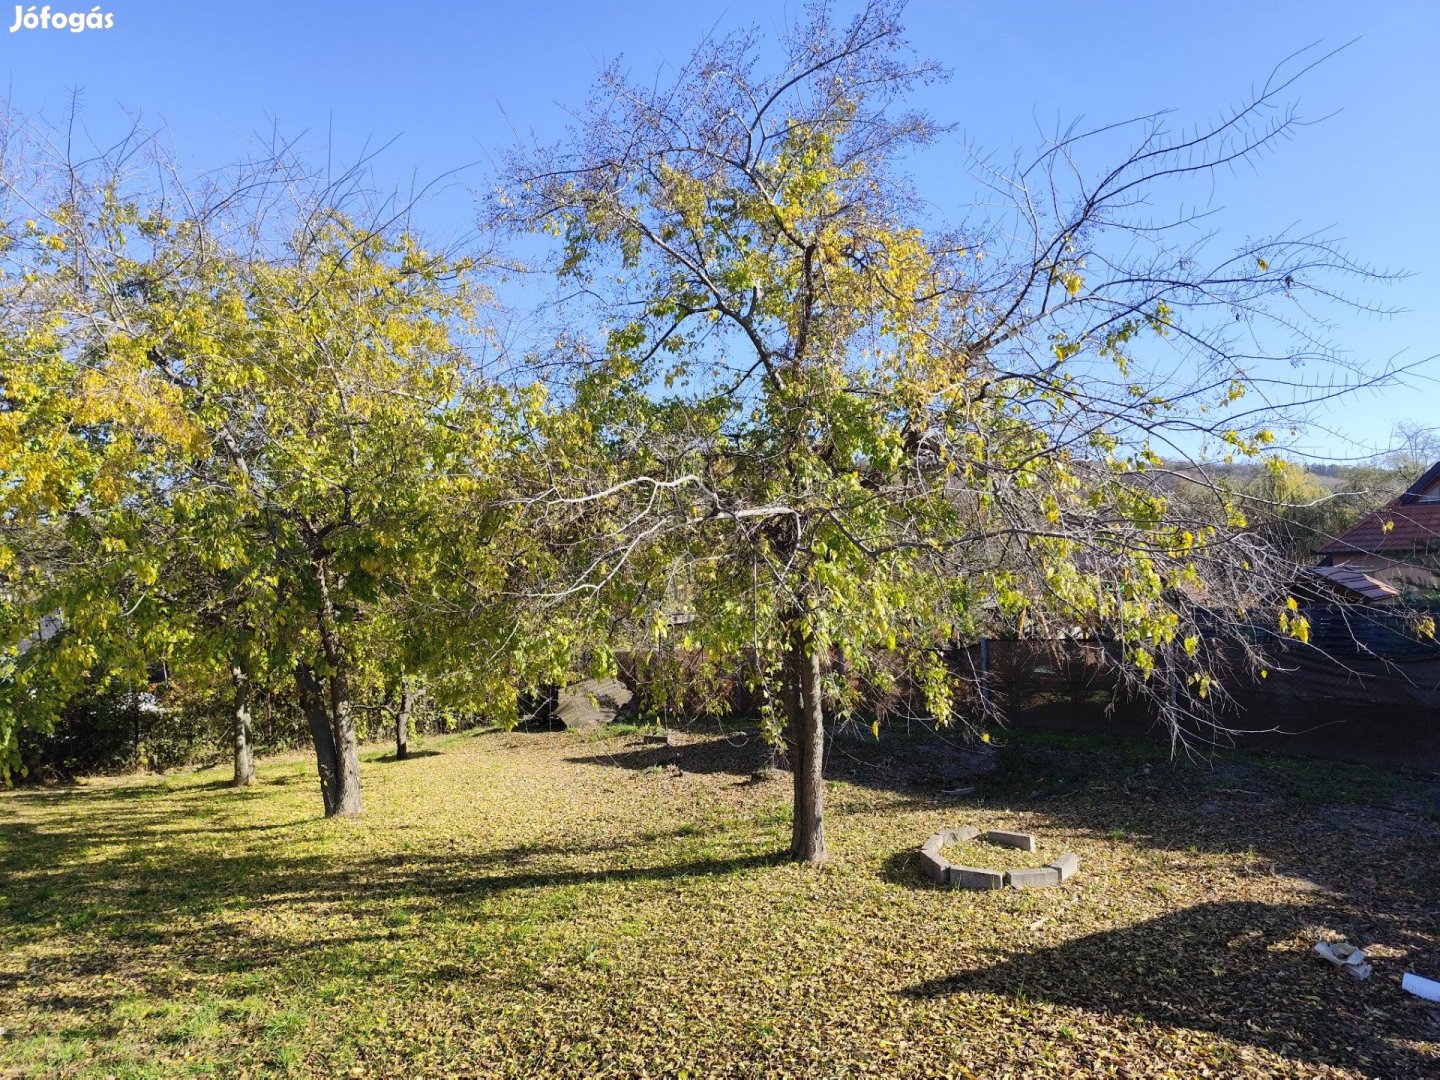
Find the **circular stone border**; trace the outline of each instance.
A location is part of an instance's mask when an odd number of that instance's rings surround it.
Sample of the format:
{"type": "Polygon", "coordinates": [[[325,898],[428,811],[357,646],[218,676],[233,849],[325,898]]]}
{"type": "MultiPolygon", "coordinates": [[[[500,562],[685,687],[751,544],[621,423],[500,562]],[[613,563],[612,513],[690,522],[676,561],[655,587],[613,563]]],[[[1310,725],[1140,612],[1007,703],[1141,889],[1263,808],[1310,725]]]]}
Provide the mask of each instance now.
{"type": "Polygon", "coordinates": [[[1069,879],[1078,869],[1078,856],[1067,851],[1047,866],[1002,870],[955,865],[939,854],[945,845],[979,838],[1000,847],[1032,852],[1036,849],[1035,835],[1027,833],[992,830],[983,834],[975,827],[965,826],[957,829],[942,830],[929,837],[920,848],[921,867],[931,880],[950,887],[977,890],[999,889],[1007,886],[1018,889],[1056,886],[1069,879]]]}

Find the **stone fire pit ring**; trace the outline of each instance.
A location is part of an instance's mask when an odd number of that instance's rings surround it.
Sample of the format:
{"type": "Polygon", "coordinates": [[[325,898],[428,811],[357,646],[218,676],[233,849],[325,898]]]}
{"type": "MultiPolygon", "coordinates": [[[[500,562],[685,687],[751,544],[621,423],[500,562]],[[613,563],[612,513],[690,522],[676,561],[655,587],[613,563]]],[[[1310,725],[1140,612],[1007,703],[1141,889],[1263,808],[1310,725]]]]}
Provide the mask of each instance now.
{"type": "Polygon", "coordinates": [[[1019,889],[1055,886],[1067,881],[1078,869],[1078,856],[1067,851],[1051,863],[1044,866],[1002,870],[956,865],[944,858],[941,852],[946,845],[957,842],[981,839],[1000,848],[1031,852],[1037,847],[1034,834],[993,830],[983,833],[975,827],[965,826],[936,832],[923,843],[920,850],[921,865],[927,877],[938,884],[954,888],[981,890],[999,889],[1007,886],[1019,889]]]}

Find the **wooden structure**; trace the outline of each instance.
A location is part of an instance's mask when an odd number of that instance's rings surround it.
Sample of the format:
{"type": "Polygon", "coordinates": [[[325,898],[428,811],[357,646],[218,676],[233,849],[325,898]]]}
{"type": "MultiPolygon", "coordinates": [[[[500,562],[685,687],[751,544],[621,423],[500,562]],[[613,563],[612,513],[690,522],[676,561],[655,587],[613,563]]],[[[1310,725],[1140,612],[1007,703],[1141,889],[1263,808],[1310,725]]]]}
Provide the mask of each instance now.
{"type": "Polygon", "coordinates": [[[1321,561],[1317,570],[1340,568],[1359,572],[1367,579],[1398,590],[1408,587],[1433,588],[1440,585],[1440,462],[1437,462],[1399,497],[1366,517],[1344,533],[1318,550],[1321,561]]]}

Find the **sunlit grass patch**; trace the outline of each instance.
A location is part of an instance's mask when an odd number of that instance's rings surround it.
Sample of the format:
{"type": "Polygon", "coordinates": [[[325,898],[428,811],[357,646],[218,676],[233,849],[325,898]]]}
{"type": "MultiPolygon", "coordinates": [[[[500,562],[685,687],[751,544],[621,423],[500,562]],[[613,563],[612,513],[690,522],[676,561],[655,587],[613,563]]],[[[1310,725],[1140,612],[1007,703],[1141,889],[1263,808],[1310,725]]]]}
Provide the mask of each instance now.
{"type": "MultiPolygon", "coordinates": [[[[733,746],[705,732],[674,732],[673,766],[654,771],[638,736],[611,731],[604,740],[574,733],[460,735],[426,743],[437,754],[399,762],[366,755],[364,818],[323,821],[310,763],[298,756],[263,763],[255,792],[230,792],[213,771],[0,796],[0,1027],[0,1076],[514,1075],[965,1075],[1061,1076],[1113,1067],[1137,1075],[1424,1075],[1436,1047],[1427,1015],[1393,985],[1402,966],[1440,970],[1435,926],[1414,888],[1440,860],[1432,824],[1370,802],[1274,798],[1263,816],[1245,812],[1257,791],[1326,789],[1337,774],[1276,757],[1206,772],[1156,759],[1153,747],[1012,733],[971,795],[944,795],[930,776],[945,744],[891,738],[838,744],[843,770],[829,785],[831,865],[818,872],[788,863],[788,773],[754,779],[762,748],[733,746]],[[978,844],[1007,867],[1042,863],[1051,851],[1076,850],[1082,870],[1067,886],[1034,892],[960,893],[931,886],[919,871],[915,851],[931,832],[964,824],[1035,832],[1046,850],[1031,854],[978,844]],[[1389,946],[1368,983],[1341,982],[1308,954],[1308,936],[1323,930],[1389,946]],[[1025,776],[1064,775],[1062,790],[1035,795],[1025,776]]],[[[1383,794],[1389,782],[1363,770],[1347,782],[1383,794]]]]}

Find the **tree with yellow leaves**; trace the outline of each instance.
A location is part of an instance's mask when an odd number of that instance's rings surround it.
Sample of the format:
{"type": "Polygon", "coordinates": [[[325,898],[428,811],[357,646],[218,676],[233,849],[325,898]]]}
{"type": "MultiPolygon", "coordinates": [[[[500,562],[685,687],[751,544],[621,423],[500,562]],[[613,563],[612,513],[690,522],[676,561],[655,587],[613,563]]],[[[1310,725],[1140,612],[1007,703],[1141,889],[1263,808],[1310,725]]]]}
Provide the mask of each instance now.
{"type": "MultiPolygon", "coordinates": [[[[389,670],[448,662],[436,649],[401,651],[418,633],[361,633],[373,619],[422,619],[448,577],[439,563],[459,558],[449,537],[501,529],[502,519],[475,517],[489,482],[485,464],[507,436],[508,399],[473,368],[468,341],[480,295],[471,262],[428,249],[401,227],[395,205],[369,205],[355,194],[359,174],[321,183],[292,158],[275,157],[200,184],[185,182],[161,158],[159,185],[141,186],[127,163],[154,146],[138,138],[77,165],[47,153],[45,140],[6,176],[10,208],[26,201],[34,216],[9,227],[0,297],[8,327],[0,413],[0,562],[3,626],[12,654],[0,740],[12,765],[18,726],[44,726],[77,687],[119,677],[145,683],[158,665],[177,678],[218,672],[233,681],[237,783],[249,772],[248,697],[257,671],[290,673],[313,738],[326,814],[361,812],[355,709],[362,664],[384,663],[389,670]],[[19,654],[28,627],[55,612],[62,632],[19,654]]],[[[503,663],[478,678],[510,686],[503,663]]]]}
{"type": "Polygon", "coordinates": [[[855,680],[888,678],[880,657],[899,650],[939,722],[956,715],[948,648],[996,626],[1020,634],[1104,636],[1129,680],[1175,720],[1209,691],[1220,651],[1213,613],[1283,615],[1284,576],[1236,510],[1196,520],[1171,499],[1161,453],[1258,455],[1272,440],[1278,409],[1245,409],[1245,394],[1302,358],[1331,371],[1340,365],[1295,312],[1294,296],[1337,274],[1371,275],[1318,236],[1281,236],[1219,253],[1213,243],[1176,244],[1176,222],[1145,209],[1145,199],[1176,176],[1207,177],[1289,135],[1296,117],[1275,107],[1291,78],[1281,73],[1241,110],[1191,134],[1170,134],[1159,115],[1136,122],[1136,148],[1096,174],[1082,168],[1083,133],[1064,133],[1012,170],[978,167],[982,184],[1009,209],[972,214],[960,228],[939,228],[905,175],[906,160],[934,141],[938,128],[905,105],[909,90],[942,74],[907,50],[898,5],[876,0],[844,24],[827,4],[813,7],[786,39],[782,64],[766,72],[754,33],[706,41],[669,81],[638,84],[611,67],[567,143],[518,153],[492,213],[513,227],[552,236],[564,326],[602,326],[603,338],[562,332],[550,361],[568,362],[572,377],[544,435],[550,468],[537,478],[526,508],[542,533],[583,536],[543,600],[595,597],[633,615],[636,645],[674,632],[715,666],[756,658],[751,678],[768,693],[770,734],[784,741],[794,773],[793,858],[817,864],[826,858],[822,777],[827,709],[846,716],[855,680]]]}

